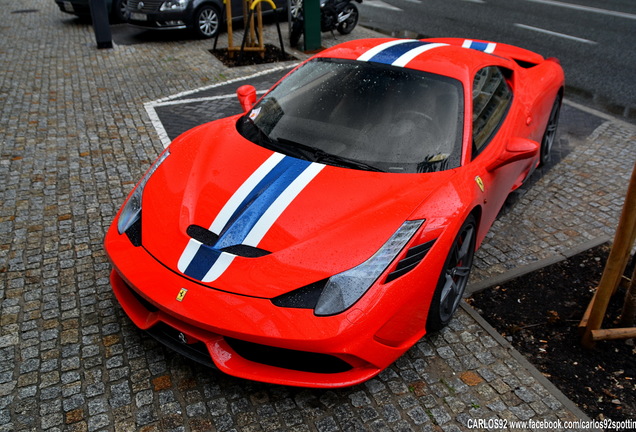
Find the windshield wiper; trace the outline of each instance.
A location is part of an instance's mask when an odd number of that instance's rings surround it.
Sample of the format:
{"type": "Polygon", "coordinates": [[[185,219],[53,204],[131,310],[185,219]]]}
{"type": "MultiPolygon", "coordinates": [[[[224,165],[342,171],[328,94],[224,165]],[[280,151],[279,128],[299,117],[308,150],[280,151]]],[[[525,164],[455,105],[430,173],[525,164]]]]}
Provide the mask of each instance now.
{"type": "Polygon", "coordinates": [[[319,148],[307,145],[283,138],[277,138],[278,143],[285,145],[288,148],[299,153],[303,153],[304,158],[317,162],[330,164],[336,166],[370,171],[383,172],[384,171],[376,167],[357,160],[329,153],[319,148]]]}

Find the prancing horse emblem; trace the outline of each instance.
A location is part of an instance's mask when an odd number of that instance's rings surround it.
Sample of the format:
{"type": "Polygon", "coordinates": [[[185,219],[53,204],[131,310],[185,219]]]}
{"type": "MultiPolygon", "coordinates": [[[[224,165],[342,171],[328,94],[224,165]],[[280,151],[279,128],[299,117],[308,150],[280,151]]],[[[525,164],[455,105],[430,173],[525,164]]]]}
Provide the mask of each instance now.
{"type": "Polygon", "coordinates": [[[485,189],[484,183],[480,176],[476,176],[475,179],[476,182],[478,186],[482,193],[483,192],[485,191],[485,189]]]}
{"type": "Polygon", "coordinates": [[[180,302],[183,301],[184,298],[187,293],[188,290],[184,288],[181,288],[176,298],[176,300],[180,302]]]}

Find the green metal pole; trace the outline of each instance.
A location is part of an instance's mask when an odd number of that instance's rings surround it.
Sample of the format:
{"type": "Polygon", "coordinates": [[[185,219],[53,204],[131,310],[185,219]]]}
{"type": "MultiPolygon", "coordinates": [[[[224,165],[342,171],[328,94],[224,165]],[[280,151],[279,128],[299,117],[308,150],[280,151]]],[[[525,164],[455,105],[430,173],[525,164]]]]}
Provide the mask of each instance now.
{"type": "Polygon", "coordinates": [[[306,52],[316,51],[321,48],[320,8],[320,0],[304,0],[303,12],[304,14],[304,48],[306,52]]]}

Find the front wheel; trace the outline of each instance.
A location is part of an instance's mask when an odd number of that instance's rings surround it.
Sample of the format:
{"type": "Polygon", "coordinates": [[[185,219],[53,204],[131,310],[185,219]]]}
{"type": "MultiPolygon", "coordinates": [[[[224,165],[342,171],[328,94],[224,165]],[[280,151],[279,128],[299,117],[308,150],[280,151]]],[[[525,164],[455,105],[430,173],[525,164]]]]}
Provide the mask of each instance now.
{"type": "Polygon", "coordinates": [[[553,105],[547,125],[541,142],[540,165],[542,166],[549,162],[551,157],[551,152],[555,139],[559,120],[562,96],[558,95],[553,105]]]}
{"type": "Polygon", "coordinates": [[[348,34],[354,29],[358,21],[359,15],[357,7],[351,3],[344,8],[344,10],[339,14],[342,16],[348,16],[345,20],[339,23],[337,27],[338,32],[343,35],[348,34]]]}
{"type": "Polygon", "coordinates": [[[438,331],[449,323],[459,305],[468,282],[474,255],[477,229],[476,220],[473,215],[469,215],[460,229],[450,249],[439,279],[429,310],[426,326],[427,333],[438,331]]]}
{"type": "MultiPolygon", "coordinates": [[[[293,48],[297,46],[303,33],[304,21],[301,16],[292,21],[291,27],[290,38],[290,44],[293,48]]],[[[299,13],[302,14],[302,9],[299,13]]]]}
{"type": "Polygon", "coordinates": [[[204,5],[196,11],[194,18],[194,30],[196,35],[201,38],[210,38],[215,36],[220,30],[220,16],[218,11],[214,6],[208,5],[204,5]]]}
{"type": "Polygon", "coordinates": [[[115,23],[125,22],[126,10],[128,0],[113,0],[112,7],[111,15],[115,23]]]}

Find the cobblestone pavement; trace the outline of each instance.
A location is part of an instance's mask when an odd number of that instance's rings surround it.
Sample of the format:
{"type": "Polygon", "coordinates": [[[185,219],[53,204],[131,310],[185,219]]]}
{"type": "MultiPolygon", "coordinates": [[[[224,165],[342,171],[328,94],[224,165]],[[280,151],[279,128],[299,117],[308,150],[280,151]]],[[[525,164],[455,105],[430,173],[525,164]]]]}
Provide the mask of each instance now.
{"type": "MultiPolygon", "coordinates": [[[[111,50],[96,50],[92,27],[58,11],[52,0],[0,1],[0,280],[0,431],[60,430],[71,431],[129,430],[160,431],[312,431],[369,430],[386,431],[467,430],[470,420],[494,418],[506,420],[563,420],[586,419],[582,413],[468,308],[462,308],[446,330],[424,339],[381,375],[359,386],[341,390],[311,390],[268,385],[236,379],[205,368],[170,352],[133,326],[117,304],[108,283],[109,266],[102,247],[103,236],[127,193],[164,145],[149,113],[152,102],[261,71],[263,67],[226,68],[208,52],[211,42],[181,39],[116,46],[111,50]]],[[[569,105],[570,115],[593,116],[594,131],[568,131],[561,160],[515,196],[502,214],[480,253],[474,278],[475,284],[520,266],[560,254],[600,236],[612,236],[635,155],[635,127],[569,105]]],[[[365,37],[369,32],[359,27],[351,37],[365,37]]]]}

